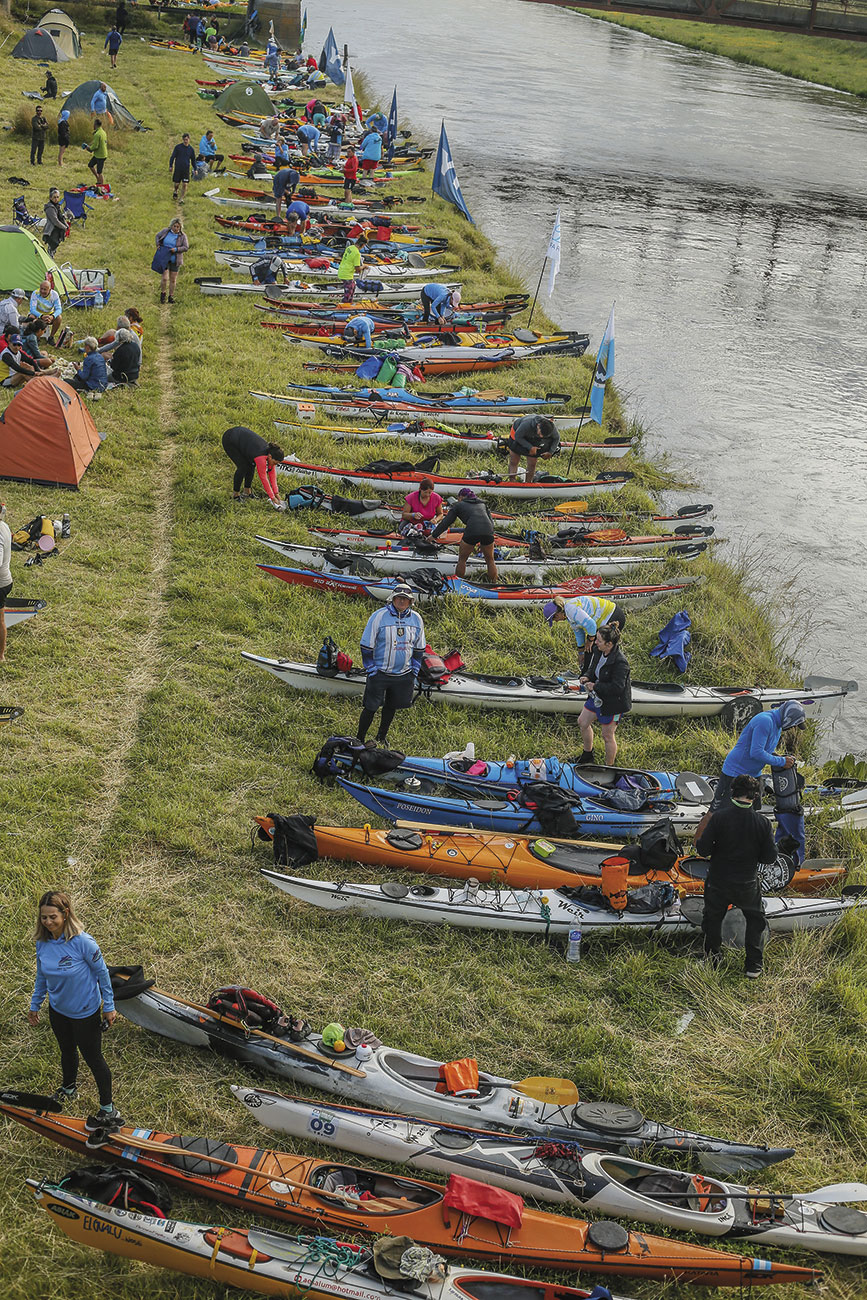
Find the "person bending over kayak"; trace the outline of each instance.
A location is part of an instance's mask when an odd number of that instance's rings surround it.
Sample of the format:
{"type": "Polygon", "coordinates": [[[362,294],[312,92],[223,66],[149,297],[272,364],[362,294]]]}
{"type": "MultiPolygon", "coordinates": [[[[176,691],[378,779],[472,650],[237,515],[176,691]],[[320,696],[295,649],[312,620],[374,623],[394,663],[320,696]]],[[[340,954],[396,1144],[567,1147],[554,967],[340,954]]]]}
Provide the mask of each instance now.
{"type": "Polygon", "coordinates": [[[276,220],[280,222],[282,211],[282,205],[287,196],[290,200],[300,182],[300,174],[295,168],[287,167],[277,171],[272,180],[272,190],[276,203],[276,220]]]}
{"type": "Polygon", "coordinates": [[[223,449],[236,466],[233,482],[233,500],[245,503],[252,499],[252,479],[255,471],[258,475],[267,496],[276,509],[285,511],[285,503],[281,501],[276,480],[276,463],[285,460],[284,451],[275,444],[268,442],[249,428],[242,426],[233,426],[225,431],[222,437],[223,449]]]}
{"type": "Polygon", "coordinates": [[[755,802],[760,796],[759,782],[755,777],[742,773],[732,779],[728,805],[712,813],[698,829],[695,840],[696,851],[711,861],[704,887],[704,911],[702,925],[706,958],[715,966],[721,962],[722,924],[729,907],[737,908],[743,913],[746,924],[745,947],[745,975],[749,978],[760,978],[763,966],[763,948],[766,926],[758,866],[776,861],[777,850],[769,821],[754,809],[755,802]]]}
{"type": "Polygon", "coordinates": [[[99,1092],[100,1111],[86,1119],[86,1130],[115,1129],[123,1122],[112,1100],[112,1074],[103,1056],[101,1035],[116,1019],[110,976],[98,945],[83,929],[75,914],[70,897],[66,892],[52,890],[42,895],[39,901],[35,934],[37,974],[27,1019],[32,1027],[39,1025],[39,1011],[47,994],[49,1023],[60,1048],[63,1081],[53,1096],[60,1104],[77,1098],[77,1082],[80,1053],[94,1076],[99,1092]]]}
{"type": "Polygon", "coordinates": [[[424,322],[450,323],[461,300],[460,290],[451,291],[443,284],[432,282],[422,287],[420,298],[424,322]]]}
{"type": "Polygon", "coordinates": [[[534,481],[538,459],[548,459],[557,454],[560,448],[560,438],[556,426],[551,420],[541,416],[531,415],[516,421],[512,427],[506,444],[509,451],[508,474],[510,480],[515,480],[521,457],[527,458],[526,483],[534,481]]]}
{"type": "Polygon", "coordinates": [[[400,532],[405,535],[422,533],[427,534],[443,517],[443,499],[435,490],[435,485],[432,479],[425,477],[420,480],[418,489],[406,496],[401,518],[400,532]]]}
{"type": "Polygon", "coordinates": [[[431,538],[435,539],[450,528],[458,519],[464,524],[463,537],[459,544],[458,558],[455,572],[457,577],[465,579],[467,560],[477,547],[481,550],[486,563],[488,580],[492,585],[498,582],[498,573],[494,556],[494,528],[488,507],[467,486],[459,490],[457,502],[451,506],[448,512],[432,531],[431,538]]]}
{"type": "Polygon", "coordinates": [[[382,709],[376,743],[385,743],[396,710],[412,707],[416,682],[425,650],[426,638],[422,617],[411,608],[414,597],[413,589],[407,583],[397,583],[394,589],[390,601],[370,617],[361,638],[362,657],[367,676],[357,734],[359,740],[364,741],[377,711],[382,709]]]}
{"type": "Polygon", "coordinates": [[[308,204],[300,200],[295,199],[288,206],[286,212],[287,234],[291,236],[295,235],[300,221],[302,235],[309,227],[310,208],[308,204]]]}
{"type": "Polygon", "coordinates": [[[375,323],[372,318],[366,315],[358,315],[349,319],[344,326],[343,337],[346,341],[363,344],[366,349],[372,349],[372,339],[375,323]]]}
{"type": "MultiPolygon", "coordinates": [[[[802,705],[796,701],[787,701],[776,709],[759,713],[748,722],[723,762],[722,774],[716,785],[710,812],[716,812],[730,805],[732,798],[731,791],[735,777],[742,775],[759,778],[766,766],[772,769],[791,768],[796,760],[792,757],[775,753],[784,732],[805,728],[806,716],[802,705]]],[[[757,792],[756,810],[761,806],[761,794],[757,792]]]]}
{"type": "Polygon", "coordinates": [[[630,710],[632,705],[630,666],[620,646],[621,631],[618,625],[614,623],[598,628],[582,680],[590,693],[578,719],[585,750],[577,761],[578,765],[591,764],[594,759],[594,739],[593,722],[598,721],[603,736],[606,766],[614,766],[618,749],[615,732],[622,715],[630,710]]]}
{"type": "Polygon", "coordinates": [[[582,671],[592,650],[593,640],[599,628],[609,623],[614,623],[622,630],[626,622],[626,612],[614,602],[601,597],[583,596],[567,599],[559,596],[543,605],[543,614],[549,626],[562,621],[568,622],[575,636],[582,659],[582,671]]]}

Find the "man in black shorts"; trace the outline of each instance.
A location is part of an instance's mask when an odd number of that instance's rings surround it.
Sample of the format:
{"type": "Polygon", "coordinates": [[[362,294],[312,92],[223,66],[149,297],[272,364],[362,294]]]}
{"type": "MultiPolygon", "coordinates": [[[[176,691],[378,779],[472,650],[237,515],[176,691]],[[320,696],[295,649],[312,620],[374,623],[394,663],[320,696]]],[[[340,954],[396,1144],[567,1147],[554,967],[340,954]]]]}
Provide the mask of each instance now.
{"type": "Polygon", "coordinates": [[[0,503],[0,663],[4,662],[6,645],[5,605],[13,585],[10,568],[12,541],[11,531],[6,520],[6,508],[5,503],[0,503]]]}
{"type": "Polygon", "coordinates": [[[174,200],[179,200],[179,187],[181,187],[180,202],[183,203],[196,159],[196,153],[192,147],[189,133],[184,133],[180,144],[175,146],[170,157],[169,166],[174,188],[173,195],[174,200]]]}
{"type": "Polygon", "coordinates": [[[777,851],[770,822],[752,807],[760,786],[755,777],[740,775],[733,779],[730,792],[731,804],[713,814],[700,826],[695,841],[696,851],[711,862],[705,883],[703,929],[705,954],[716,965],[720,959],[722,923],[730,906],[743,912],[746,924],[745,949],[745,973],[748,978],[758,978],[762,975],[764,934],[766,926],[758,869],[760,864],[771,864],[777,859],[777,851]]]}

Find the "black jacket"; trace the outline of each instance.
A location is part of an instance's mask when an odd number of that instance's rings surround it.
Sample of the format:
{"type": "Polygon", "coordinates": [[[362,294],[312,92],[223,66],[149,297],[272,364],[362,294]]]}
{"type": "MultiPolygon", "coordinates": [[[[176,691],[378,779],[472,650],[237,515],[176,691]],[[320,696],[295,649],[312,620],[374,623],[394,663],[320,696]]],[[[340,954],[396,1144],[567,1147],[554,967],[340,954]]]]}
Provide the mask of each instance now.
{"type": "Polygon", "coordinates": [[[546,433],[538,433],[538,426],[542,417],[531,415],[516,421],[512,428],[509,441],[513,449],[524,455],[537,455],[554,454],[560,449],[560,438],[555,426],[546,433]]]}
{"type": "Polygon", "coordinates": [[[70,129],[69,120],[64,121],[58,121],[57,125],[58,147],[64,147],[70,145],[70,129]]]}
{"type": "Polygon", "coordinates": [[[466,542],[491,541],[494,535],[494,526],[487,506],[481,501],[472,501],[458,500],[451,507],[443,519],[432,532],[431,536],[435,538],[450,528],[459,518],[464,524],[463,538],[466,542]]]}
{"type": "Polygon", "coordinates": [[[749,807],[732,805],[714,813],[695,842],[697,852],[711,861],[709,877],[735,884],[742,884],[754,881],[757,876],[759,863],[771,863],[776,860],[777,852],[770,823],[766,817],[749,807]]]}
{"type": "Polygon", "coordinates": [[[127,341],[120,344],[113,352],[110,359],[110,366],[115,382],[136,382],[139,376],[141,360],[141,352],[139,347],[131,341],[127,341]]]}
{"type": "Polygon", "coordinates": [[[224,433],[222,441],[225,451],[231,449],[251,464],[259,457],[267,455],[269,444],[266,440],[249,428],[244,426],[233,426],[224,433]]]}
{"type": "Polygon", "coordinates": [[[597,667],[603,654],[595,645],[585,668],[585,676],[595,680],[594,692],[600,700],[605,714],[625,713],[631,710],[632,704],[630,665],[619,645],[614,647],[601,668],[597,667]]]}

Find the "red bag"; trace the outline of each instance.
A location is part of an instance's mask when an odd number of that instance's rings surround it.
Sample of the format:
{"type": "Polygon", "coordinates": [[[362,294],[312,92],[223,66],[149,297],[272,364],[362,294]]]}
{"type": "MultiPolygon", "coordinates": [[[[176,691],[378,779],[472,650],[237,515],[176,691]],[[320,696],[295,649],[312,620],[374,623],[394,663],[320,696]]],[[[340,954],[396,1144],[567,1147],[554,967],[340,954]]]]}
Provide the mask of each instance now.
{"type": "Polygon", "coordinates": [[[455,1209],[461,1213],[473,1217],[478,1217],[512,1228],[522,1227],[524,1202],[520,1196],[502,1189],[486,1185],[458,1175],[453,1175],[449,1178],[442,1204],[444,1224],[448,1225],[449,1209],[455,1209]]]}
{"type": "Polygon", "coordinates": [[[336,655],[336,665],[339,672],[349,672],[353,665],[353,661],[348,655],[341,651],[336,655]]]}

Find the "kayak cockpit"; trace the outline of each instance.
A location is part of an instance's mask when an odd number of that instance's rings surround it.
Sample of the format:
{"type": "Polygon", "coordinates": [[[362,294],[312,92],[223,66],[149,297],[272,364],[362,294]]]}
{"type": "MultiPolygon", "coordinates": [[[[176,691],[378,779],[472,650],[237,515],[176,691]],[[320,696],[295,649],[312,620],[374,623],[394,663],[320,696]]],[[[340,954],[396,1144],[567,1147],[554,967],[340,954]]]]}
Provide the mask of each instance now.
{"type": "Polygon", "coordinates": [[[606,1176],[628,1190],[648,1200],[657,1202],[667,1207],[699,1213],[719,1213],[725,1210],[729,1198],[725,1186],[708,1176],[675,1170],[651,1168],[629,1159],[603,1157],[599,1163],[606,1176]]]}
{"type": "Polygon", "coordinates": [[[601,876],[601,866],[591,860],[587,850],[562,844],[555,844],[543,838],[531,842],[528,847],[532,856],[542,862],[559,870],[587,876],[601,876]]]}
{"type": "Polygon", "coordinates": [[[452,1094],[446,1091],[439,1063],[406,1057],[395,1051],[382,1051],[378,1056],[378,1064],[383,1071],[406,1087],[425,1094],[437,1093],[444,1102],[464,1102],[471,1100],[476,1103],[494,1097],[494,1088],[489,1077],[479,1072],[478,1080],[471,1097],[467,1094],[452,1094]]]}
{"type": "Polygon", "coordinates": [[[553,1283],[547,1284],[516,1277],[502,1278],[478,1276],[464,1276],[451,1278],[453,1290],[473,1300],[575,1300],[579,1296],[590,1296],[588,1291],[561,1287],[553,1283]]]}
{"type": "Polygon", "coordinates": [[[365,1215],[378,1213],[391,1215],[413,1211],[438,1203],[442,1198],[442,1192],[414,1181],[355,1167],[334,1165],[319,1167],[311,1177],[310,1186],[320,1198],[344,1207],[351,1207],[356,1203],[365,1215]]]}

